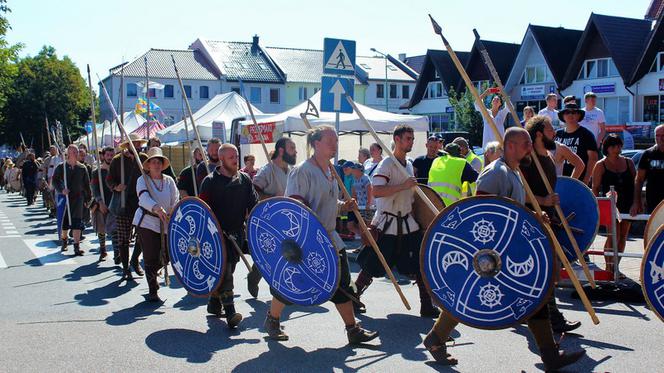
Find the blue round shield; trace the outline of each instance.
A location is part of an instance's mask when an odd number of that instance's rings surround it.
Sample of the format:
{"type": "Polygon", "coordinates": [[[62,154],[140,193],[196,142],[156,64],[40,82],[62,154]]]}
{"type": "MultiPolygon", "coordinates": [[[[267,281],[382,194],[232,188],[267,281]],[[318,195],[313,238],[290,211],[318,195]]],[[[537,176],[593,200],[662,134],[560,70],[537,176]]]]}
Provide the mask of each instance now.
{"type": "MultiPolygon", "coordinates": [[[[555,189],[560,198],[560,206],[567,220],[571,230],[579,248],[582,253],[588,250],[594,241],[599,228],[599,207],[596,198],[590,189],[582,182],[576,179],[568,177],[558,177],[555,189]]],[[[554,230],[555,235],[569,260],[573,261],[577,259],[577,256],[566,232],[562,226],[554,230]]]]}
{"type": "Polygon", "coordinates": [[[56,216],[57,228],[58,240],[61,239],[62,235],[61,233],[65,216],[66,208],[66,196],[63,194],[55,192],[56,212],[56,216]]]}
{"type": "Polygon", "coordinates": [[[644,295],[651,309],[664,322],[664,226],[661,226],[658,230],[654,237],[649,243],[644,255],[642,262],[641,275],[641,282],[644,295]]]}
{"type": "Polygon", "coordinates": [[[490,196],[478,196],[461,200],[447,207],[436,217],[427,230],[420,250],[421,270],[426,284],[433,297],[454,318],[464,324],[483,329],[497,329],[506,328],[526,319],[540,308],[547,300],[552,287],[553,251],[549,235],[535,215],[523,206],[505,198],[490,196]]]}
{"type": "Polygon", "coordinates": [[[302,203],[291,198],[275,197],[262,201],[254,207],[248,218],[247,229],[248,242],[252,258],[259,269],[263,277],[272,288],[286,300],[298,305],[315,305],[323,303],[330,299],[337,289],[340,279],[340,267],[339,256],[331,238],[314,213],[302,203]]]}
{"type": "Polygon", "coordinates": [[[199,198],[193,197],[187,197],[178,202],[174,208],[168,224],[168,242],[171,265],[178,280],[189,293],[196,296],[206,296],[218,287],[222,282],[226,261],[226,253],[222,236],[222,232],[214,215],[207,204],[199,198]]]}

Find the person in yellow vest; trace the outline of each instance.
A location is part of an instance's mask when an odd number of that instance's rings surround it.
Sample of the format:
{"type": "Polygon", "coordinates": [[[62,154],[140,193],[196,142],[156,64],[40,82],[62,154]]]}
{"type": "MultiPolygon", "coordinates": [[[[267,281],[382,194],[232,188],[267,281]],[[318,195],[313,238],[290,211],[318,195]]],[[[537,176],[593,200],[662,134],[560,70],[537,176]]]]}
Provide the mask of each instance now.
{"type": "Polygon", "coordinates": [[[428,185],[438,193],[447,207],[451,204],[462,198],[462,185],[465,183],[475,183],[479,174],[466,160],[448,152],[459,154],[459,146],[451,142],[446,148],[446,152],[434,160],[429,171],[429,176],[428,185]]]}
{"type": "Polygon", "coordinates": [[[482,171],[483,166],[483,162],[481,158],[474,153],[470,148],[468,141],[462,137],[456,137],[452,142],[456,144],[460,147],[460,151],[461,157],[466,159],[466,160],[478,173],[482,171]]]}

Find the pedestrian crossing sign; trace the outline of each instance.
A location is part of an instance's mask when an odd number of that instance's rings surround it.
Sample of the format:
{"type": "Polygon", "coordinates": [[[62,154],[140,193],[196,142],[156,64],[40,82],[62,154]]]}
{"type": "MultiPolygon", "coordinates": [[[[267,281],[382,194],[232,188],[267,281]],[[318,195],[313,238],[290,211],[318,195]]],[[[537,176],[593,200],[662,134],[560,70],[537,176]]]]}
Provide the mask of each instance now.
{"type": "Polygon", "coordinates": [[[356,42],[351,40],[336,39],[330,38],[324,38],[324,48],[323,69],[324,74],[351,75],[354,75],[355,58],[356,46],[356,42]]]}

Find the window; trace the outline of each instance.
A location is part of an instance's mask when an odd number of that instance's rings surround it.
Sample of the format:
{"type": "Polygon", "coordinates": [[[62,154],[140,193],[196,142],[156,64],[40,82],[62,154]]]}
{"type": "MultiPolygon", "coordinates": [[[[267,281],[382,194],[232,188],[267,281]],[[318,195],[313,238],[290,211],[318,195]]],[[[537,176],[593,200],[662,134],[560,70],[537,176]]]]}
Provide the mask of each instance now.
{"type": "Polygon", "coordinates": [[[441,82],[434,81],[430,82],[429,82],[423,98],[426,99],[433,99],[442,98],[443,96],[443,87],[441,82]]]}
{"type": "Polygon", "coordinates": [[[526,66],[521,80],[519,84],[532,84],[548,82],[552,82],[553,78],[546,65],[537,65],[535,66],[526,66]]]}
{"type": "Polygon", "coordinates": [[[238,93],[236,94],[241,94],[240,89],[239,87],[232,87],[231,90],[233,92],[238,93]]]}
{"type": "Polygon", "coordinates": [[[397,97],[397,89],[399,87],[395,84],[390,84],[389,89],[390,87],[389,96],[392,99],[396,99],[397,97]]]}
{"type": "Polygon", "coordinates": [[[278,104],[280,101],[280,90],[277,88],[271,88],[270,91],[270,103],[274,104],[278,104]]]}
{"type": "Polygon", "coordinates": [[[154,88],[149,88],[148,90],[148,94],[150,98],[155,98],[156,96],[156,89],[154,88]]]}
{"type": "Polygon", "coordinates": [[[656,95],[652,96],[644,96],[644,108],[643,121],[658,123],[664,121],[664,95],[656,95]]]}
{"type": "Polygon", "coordinates": [[[376,89],[377,87],[376,94],[376,98],[385,98],[385,91],[384,93],[385,88],[383,84],[377,84],[376,89]]]}
{"type": "Polygon", "coordinates": [[[164,86],[164,97],[167,98],[173,98],[174,96],[174,86],[169,84],[164,86]]]}
{"type": "Polygon", "coordinates": [[[405,99],[409,99],[410,97],[410,87],[407,85],[403,85],[402,88],[402,98],[405,99]]]}
{"type": "Polygon", "coordinates": [[[127,97],[137,97],[137,85],[134,83],[127,83],[126,89],[127,91],[127,97]]]}
{"type": "Polygon", "coordinates": [[[307,87],[299,87],[298,91],[299,95],[299,100],[302,101],[308,99],[308,91],[307,87]]]}
{"type": "Polygon", "coordinates": [[[250,67],[248,63],[243,62],[239,62],[240,67],[243,69],[248,69],[246,70],[250,69],[250,67]]]}
{"type": "Polygon", "coordinates": [[[652,65],[649,71],[650,72],[657,72],[664,71],[664,52],[659,52],[655,57],[652,65]]]}
{"type": "Polygon", "coordinates": [[[175,120],[173,116],[165,116],[164,119],[164,125],[169,126],[175,123],[175,120]]]}
{"type": "Polygon", "coordinates": [[[269,70],[268,66],[263,62],[257,62],[258,65],[261,70],[269,70]]]}
{"type": "Polygon", "coordinates": [[[490,85],[490,81],[488,80],[482,80],[480,81],[474,81],[472,82],[475,87],[480,93],[484,91],[490,85]]]}
{"type": "Polygon", "coordinates": [[[371,67],[368,65],[363,63],[359,65],[366,70],[371,70],[371,67]]]}
{"type": "Polygon", "coordinates": [[[187,98],[191,98],[192,96],[192,90],[190,85],[184,85],[184,88],[186,95],[187,98]]]}
{"type": "Polygon", "coordinates": [[[604,58],[598,59],[586,60],[582,66],[581,70],[577,79],[588,79],[603,78],[608,77],[619,76],[619,73],[612,59],[613,58],[604,58]]]}
{"type": "Polygon", "coordinates": [[[319,90],[320,92],[320,88],[316,87],[315,89],[314,87],[314,94],[316,94],[319,90]]]}
{"type": "Polygon", "coordinates": [[[597,106],[604,111],[607,126],[608,125],[613,125],[618,124],[625,125],[629,120],[629,114],[630,110],[629,105],[630,100],[628,96],[623,96],[619,97],[598,97],[597,102],[597,106]]]}
{"type": "Polygon", "coordinates": [[[207,86],[201,86],[199,90],[199,95],[200,99],[208,99],[209,97],[209,87],[207,86]]]}
{"type": "Polygon", "coordinates": [[[251,87],[250,92],[250,101],[253,103],[260,104],[261,102],[261,88],[259,87],[251,87]]]}
{"type": "Polygon", "coordinates": [[[392,65],[388,65],[387,68],[392,71],[397,71],[397,68],[396,67],[392,65]]]}

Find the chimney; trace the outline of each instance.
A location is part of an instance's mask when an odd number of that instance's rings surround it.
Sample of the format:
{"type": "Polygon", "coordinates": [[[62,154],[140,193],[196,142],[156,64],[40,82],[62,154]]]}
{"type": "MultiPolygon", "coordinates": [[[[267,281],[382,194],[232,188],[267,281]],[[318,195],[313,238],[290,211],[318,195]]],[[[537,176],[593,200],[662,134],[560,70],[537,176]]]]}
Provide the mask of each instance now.
{"type": "Polygon", "coordinates": [[[398,54],[398,57],[399,61],[404,62],[405,64],[406,57],[406,53],[402,53],[398,54]]]}
{"type": "Polygon", "coordinates": [[[251,50],[253,54],[254,53],[258,50],[259,41],[259,37],[258,35],[254,35],[253,37],[251,50]]]}

